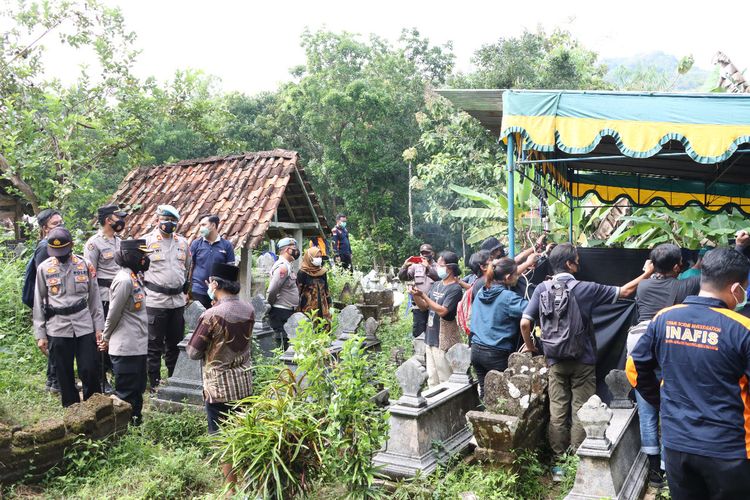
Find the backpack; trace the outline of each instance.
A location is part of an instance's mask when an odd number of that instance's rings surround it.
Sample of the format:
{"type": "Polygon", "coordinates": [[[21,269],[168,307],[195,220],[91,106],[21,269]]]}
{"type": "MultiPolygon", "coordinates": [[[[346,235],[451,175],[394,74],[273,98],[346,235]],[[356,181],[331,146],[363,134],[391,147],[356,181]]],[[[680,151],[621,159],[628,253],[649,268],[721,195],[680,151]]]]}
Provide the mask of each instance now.
{"type": "Polygon", "coordinates": [[[24,276],[24,282],[22,292],[22,302],[30,308],[33,308],[35,289],[37,270],[35,263],[35,255],[32,255],[26,266],[24,276]]]}
{"type": "Polygon", "coordinates": [[[467,289],[457,307],[456,320],[459,327],[467,336],[471,334],[470,327],[470,321],[473,298],[473,287],[467,289]]]}
{"type": "Polygon", "coordinates": [[[549,357],[560,360],[579,360],[586,351],[587,344],[591,341],[589,329],[582,315],[575,297],[571,292],[578,283],[575,279],[566,282],[553,280],[543,284],[544,288],[540,295],[540,317],[541,339],[544,354],[549,357]]]}

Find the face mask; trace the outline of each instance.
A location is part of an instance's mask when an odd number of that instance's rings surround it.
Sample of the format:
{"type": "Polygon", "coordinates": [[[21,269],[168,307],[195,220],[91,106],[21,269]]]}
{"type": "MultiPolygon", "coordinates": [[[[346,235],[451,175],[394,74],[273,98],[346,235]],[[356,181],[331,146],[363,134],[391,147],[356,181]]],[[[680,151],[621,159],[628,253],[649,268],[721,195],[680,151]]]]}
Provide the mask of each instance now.
{"type": "Polygon", "coordinates": [[[445,266],[440,266],[438,267],[437,268],[437,274],[440,279],[444,279],[449,275],[445,266]]]}
{"type": "Polygon", "coordinates": [[[295,261],[296,260],[300,257],[300,250],[295,248],[291,251],[291,255],[295,261]]]}
{"type": "Polygon", "coordinates": [[[140,261],[139,266],[140,269],[137,271],[146,272],[150,267],[150,259],[148,256],[144,256],[142,260],[140,261]]]}
{"type": "Polygon", "coordinates": [[[347,224],[347,222],[346,221],[342,221],[341,220],[340,225],[342,228],[346,228],[347,224]]]}
{"type": "Polygon", "coordinates": [[[317,257],[312,259],[312,264],[315,266],[320,267],[322,264],[322,257],[317,257]]]}
{"type": "Polygon", "coordinates": [[[216,300],[215,299],[215,291],[210,285],[207,291],[207,294],[212,301],[216,300]]]}
{"type": "Polygon", "coordinates": [[[66,255],[59,256],[58,255],[57,260],[62,263],[66,263],[70,259],[70,255],[72,254],[64,254],[66,255]]]}
{"type": "Polygon", "coordinates": [[[125,224],[126,223],[122,220],[118,220],[110,224],[110,226],[113,230],[114,232],[118,233],[124,230],[125,224]]]}
{"type": "MultiPolygon", "coordinates": [[[[747,298],[747,292],[740,284],[740,289],[742,290],[743,294],[742,293],[743,299],[740,303],[738,300],[737,304],[734,309],[736,311],[741,311],[746,305],[748,301],[747,298]]],[[[737,300],[736,297],[732,296],[737,300]]]]}
{"type": "Polygon", "coordinates": [[[166,234],[172,234],[175,230],[177,225],[175,222],[171,221],[160,221],[159,226],[160,230],[166,234]]]}
{"type": "Polygon", "coordinates": [[[208,237],[210,233],[210,229],[206,227],[201,227],[199,231],[201,236],[204,238],[206,238],[208,237]]]}

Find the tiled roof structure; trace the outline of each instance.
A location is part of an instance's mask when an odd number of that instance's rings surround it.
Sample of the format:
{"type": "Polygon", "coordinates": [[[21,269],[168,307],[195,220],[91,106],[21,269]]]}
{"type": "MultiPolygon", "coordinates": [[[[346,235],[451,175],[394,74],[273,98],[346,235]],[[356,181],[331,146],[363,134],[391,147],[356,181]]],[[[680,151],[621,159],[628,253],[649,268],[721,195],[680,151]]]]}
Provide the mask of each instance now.
{"type": "Polygon", "coordinates": [[[280,226],[298,224],[305,227],[304,237],[320,235],[322,229],[324,237],[330,232],[317,199],[299,163],[298,152],[277,149],[272,151],[248,153],[238,155],[181,161],[175,164],[138,168],[128,174],[113,197],[113,202],[132,207],[128,217],[125,237],[139,237],[150,231],[155,226],[157,205],[172,204],[181,214],[178,231],[189,239],[196,238],[200,216],[214,214],[221,218],[220,233],[236,247],[256,248],[270,229],[272,238],[286,235],[280,226]]]}

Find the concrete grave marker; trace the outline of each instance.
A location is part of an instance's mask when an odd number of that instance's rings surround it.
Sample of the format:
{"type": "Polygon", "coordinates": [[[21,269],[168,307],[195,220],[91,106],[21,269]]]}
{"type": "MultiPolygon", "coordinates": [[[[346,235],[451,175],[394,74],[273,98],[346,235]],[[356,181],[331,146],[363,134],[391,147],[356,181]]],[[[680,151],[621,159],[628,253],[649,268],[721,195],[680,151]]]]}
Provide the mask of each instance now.
{"type": "Polygon", "coordinates": [[[203,392],[201,366],[201,361],[190,359],[186,353],[186,347],[190,340],[201,316],[206,309],[199,301],[193,301],[185,309],[183,314],[187,333],[182,341],[178,344],[179,352],[178,359],[173,374],[164,385],[160,386],[153,400],[154,405],[161,409],[172,411],[178,411],[186,406],[201,410],[203,406],[203,392]]]}
{"type": "Polygon", "coordinates": [[[628,397],[632,389],[631,385],[624,370],[612,370],[606,375],[605,380],[607,386],[612,394],[612,400],[609,406],[614,409],[619,408],[631,408],[634,406],[634,402],[628,397]]]}
{"type": "Polygon", "coordinates": [[[343,340],[347,340],[350,336],[356,332],[363,320],[363,315],[355,305],[348,305],[338,314],[338,325],[335,333],[337,338],[343,340]]]}
{"type": "Polygon", "coordinates": [[[399,384],[402,390],[402,395],[397,404],[418,408],[426,405],[426,400],[422,395],[425,383],[428,377],[425,369],[415,358],[410,358],[400,366],[396,371],[396,376],[399,384]]]}
{"type": "Polygon", "coordinates": [[[268,321],[268,313],[271,307],[262,295],[257,295],[252,298],[251,303],[255,313],[255,323],[253,329],[253,336],[260,348],[264,356],[269,356],[273,355],[273,351],[276,347],[276,342],[274,338],[274,332],[268,321]]]}

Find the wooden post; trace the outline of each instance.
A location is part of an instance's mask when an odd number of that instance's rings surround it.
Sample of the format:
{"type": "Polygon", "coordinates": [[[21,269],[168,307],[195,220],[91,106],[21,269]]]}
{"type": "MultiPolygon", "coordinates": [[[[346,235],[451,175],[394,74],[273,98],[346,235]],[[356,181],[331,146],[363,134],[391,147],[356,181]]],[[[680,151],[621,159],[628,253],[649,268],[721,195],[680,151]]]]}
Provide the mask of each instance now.
{"type": "Polygon", "coordinates": [[[246,247],[242,247],[240,254],[241,255],[240,270],[240,276],[241,290],[240,295],[241,299],[249,302],[252,298],[252,251],[246,247]]]}

